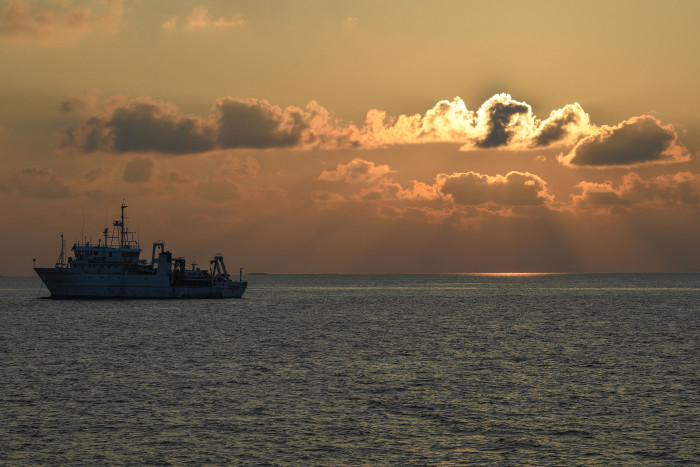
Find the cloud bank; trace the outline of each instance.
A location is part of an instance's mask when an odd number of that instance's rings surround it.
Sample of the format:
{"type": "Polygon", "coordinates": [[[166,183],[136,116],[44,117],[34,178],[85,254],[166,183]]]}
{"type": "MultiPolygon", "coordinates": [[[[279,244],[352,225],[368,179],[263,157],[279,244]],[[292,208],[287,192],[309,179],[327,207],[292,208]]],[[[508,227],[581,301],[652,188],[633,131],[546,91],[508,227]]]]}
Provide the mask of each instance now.
{"type": "MultiPolygon", "coordinates": [[[[575,103],[553,111],[544,121],[537,118],[528,104],[513,100],[509,94],[497,94],[485,102],[475,111],[468,110],[463,100],[441,101],[422,115],[388,117],[385,112],[375,109],[369,111],[362,126],[344,122],[334,117],[331,112],[312,100],[305,108],[290,106],[283,108],[262,99],[241,99],[229,97],[218,99],[207,116],[181,115],[173,104],[144,97],[132,100],[117,95],[105,101],[101,110],[92,112],[79,126],[64,129],[63,146],[84,152],[194,154],[220,149],[261,149],[280,148],[329,150],[344,148],[371,149],[390,146],[432,143],[456,143],[464,151],[487,149],[528,150],[550,147],[573,148],[565,155],[560,155],[558,159],[561,164],[571,167],[614,167],[687,161],[690,157],[688,150],[679,143],[676,129],[649,116],[634,117],[615,126],[596,127],[579,104],[575,103]]],[[[65,112],[95,107],[93,103],[72,96],[60,105],[65,112]]]]}
{"type": "Polygon", "coordinates": [[[491,211],[504,209],[503,214],[509,215],[508,209],[518,207],[551,206],[554,200],[547,188],[546,182],[537,175],[526,172],[511,171],[505,175],[487,175],[472,171],[436,175],[433,183],[413,182],[413,187],[405,188],[392,178],[393,170],[387,165],[379,165],[361,158],[356,158],[345,164],[338,164],[336,170],[324,170],[317,178],[322,181],[361,186],[356,192],[347,197],[331,192],[316,193],[315,198],[327,206],[330,202],[343,203],[349,200],[386,203],[395,206],[398,201],[405,208],[419,208],[434,211],[441,211],[445,214],[453,213],[465,207],[475,207],[486,208],[491,211]]]}

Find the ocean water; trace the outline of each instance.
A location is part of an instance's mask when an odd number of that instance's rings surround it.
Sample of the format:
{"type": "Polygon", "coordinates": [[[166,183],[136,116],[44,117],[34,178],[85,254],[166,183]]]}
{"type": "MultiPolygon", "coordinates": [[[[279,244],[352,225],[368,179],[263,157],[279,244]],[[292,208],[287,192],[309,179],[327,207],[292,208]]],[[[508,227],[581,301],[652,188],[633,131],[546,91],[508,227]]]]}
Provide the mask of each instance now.
{"type": "Polygon", "coordinates": [[[46,293],[36,278],[0,278],[0,464],[179,465],[185,464],[302,465],[432,465],[436,464],[499,465],[625,464],[630,465],[700,464],[700,274],[475,276],[471,275],[248,275],[249,289],[241,300],[59,301],[36,299],[46,293]]]}

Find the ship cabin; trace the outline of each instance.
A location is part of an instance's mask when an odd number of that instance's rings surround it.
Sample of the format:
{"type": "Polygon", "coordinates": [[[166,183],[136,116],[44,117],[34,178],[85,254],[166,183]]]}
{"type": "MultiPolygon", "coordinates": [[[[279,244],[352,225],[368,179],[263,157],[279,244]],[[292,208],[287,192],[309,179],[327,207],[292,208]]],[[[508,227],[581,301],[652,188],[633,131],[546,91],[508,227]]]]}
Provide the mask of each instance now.
{"type": "Polygon", "coordinates": [[[154,256],[150,263],[145,259],[140,259],[141,249],[134,237],[135,233],[128,230],[127,223],[127,218],[125,214],[126,204],[122,203],[120,220],[114,220],[112,232],[106,227],[103,232],[103,239],[99,239],[97,244],[87,241],[76,242],[71,249],[75,255],[66,262],[64,257],[63,234],[61,254],[57,263],[56,267],[67,267],[79,269],[85,272],[101,273],[110,272],[122,272],[137,269],[143,272],[154,272],[156,247],[160,248],[161,253],[165,253],[163,242],[155,242],[154,247],[154,256]]]}
{"type": "Polygon", "coordinates": [[[125,248],[106,247],[102,245],[92,245],[89,241],[84,243],[77,243],[73,245],[72,250],[74,253],[73,264],[108,263],[131,264],[146,264],[146,260],[140,260],[141,249],[137,247],[133,248],[129,247],[125,248]]]}

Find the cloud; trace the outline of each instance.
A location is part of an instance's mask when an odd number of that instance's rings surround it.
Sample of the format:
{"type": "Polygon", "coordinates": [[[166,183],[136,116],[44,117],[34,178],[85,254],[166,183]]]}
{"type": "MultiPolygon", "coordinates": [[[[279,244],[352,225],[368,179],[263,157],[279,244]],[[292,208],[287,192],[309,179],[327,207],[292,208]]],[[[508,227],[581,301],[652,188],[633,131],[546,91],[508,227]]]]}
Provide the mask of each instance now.
{"type": "Polygon", "coordinates": [[[344,122],[313,100],[303,108],[294,106],[280,107],[262,99],[218,98],[208,116],[181,115],[173,104],[144,97],[129,100],[122,96],[114,96],[95,106],[91,97],[66,99],[60,107],[65,111],[95,110],[78,126],[64,129],[61,145],[85,152],[100,151],[118,153],[130,152],[176,154],[190,154],[207,152],[217,149],[261,149],[278,148],[334,150],[343,148],[370,149],[398,145],[434,143],[458,143],[462,152],[490,148],[513,150],[529,150],[555,146],[575,146],[568,155],[558,157],[563,165],[608,167],[689,160],[689,151],[679,144],[675,130],[648,116],[634,117],[614,127],[595,127],[579,104],[575,103],[554,111],[544,121],[535,117],[528,104],[513,100],[508,94],[497,94],[487,101],[476,111],[468,110],[461,98],[439,102],[424,114],[389,116],[382,110],[370,109],[362,126],[344,122]]]}
{"type": "Polygon", "coordinates": [[[62,101],[59,106],[60,111],[64,113],[87,113],[96,111],[99,103],[97,93],[94,92],[84,96],[70,96],[62,101]]]}
{"type": "Polygon", "coordinates": [[[216,19],[212,19],[211,14],[205,6],[199,6],[194,8],[186,18],[188,28],[208,28],[212,27],[219,28],[226,28],[240,26],[244,24],[241,14],[234,15],[229,19],[227,19],[220,17],[216,19]]]}
{"type": "MultiPolygon", "coordinates": [[[[349,139],[358,132],[354,126],[342,127],[334,120],[328,111],[314,102],[309,103],[305,109],[290,106],[283,109],[264,100],[223,98],[216,102],[210,116],[202,117],[187,115],[178,115],[176,108],[171,104],[146,97],[129,100],[119,97],[107,100],[102,112],[97,112],[83,121],[77,128],[69,127],[62,132],[61,146],[75,148],[87,153],[98,151],[121,153],[130,152],[158,152],[168,154],[185,154],[206,152],[215,149],[227,149],[248,148],[259,149],[292,147],[301,149],[318,148],[330,149],[340,147],[353,146],[349,139]]],[[[62,105],[63,110],[73,110],[83,105],[83,101],[76,99],[67,99],[62,105]]]]}
{"type": "Polygon", "coordinates": [[[144,183],[150,181],[153,173],[154,163],[152,159],[140,157],[139,158],[135,158],[128,162],[123,173],[122,179],[127,182],[134,183],[144,183]]]}
{"type": "Polygon", "coordinates": [[[255,148],[288,147],[300,144],[302,131],[307,127],[305,122],[304,113],[301,109],[290,107],[284,110],[278,106],[270,105],[266,100],[225,98],[219,100],[216,105],[220,112],[219,127],[219,142],[223,148],[255,148]]]}
{"type": "MultiPolygon", "coordinates": [[[[212,15],[206,6],[201,5],[194,8],[185,18],[184,23],[186,28],[191,29],[225,29],[243,26],[245,22],[241,14],[233,15],[228,19],[220,17],[213,19],[212,15]]],[[[176,28],[178,24],[178,17],[170,17],[161,27],[171,30],[176,28]]]]}
{"type": "Polygon", "coordinates": [[[700,205],[700,174],[689,172],[679,172],[675,174],[663,175],[646,180],[642,179],[638,174],[631,172],[623,177],[618,188],[614,187],[611,181],[596,183],[583,181],[575,186],[581,192],[572,196],[574,206],[581,208],[594,208],[633,207],[637,205],[644,205],[653,204],[665,206],[674,205],[700,205]]]}
{"type": "Polygon", "coordinates": [[[372,109],[368,114],[365,125],[362,129],[364,147],[369,143],[374,146],[397,144],[412,144],[434,142],[449,142],[461,144],[461,151],[488,148],[524,149],[562,144],[569,144],[590,132],[590,119],[578,103],[568,105],[561,109],[553,111],[546,120],[541,121],[534,116],[531,108],[527,103],[514,100],[509,94],[496,94],[481,105],[477,111],[468,110],[463,100],[457,97],[451,101],[444,100],[439,102],[422,116],[418,114],[411,116],[402,115],[397,118],[387,118],[384,112],[372,109]]]}
{"type": "Polygon", "coordinates": [[[356,158],[346,164],[339,164],[335,170],[324,170],[317,179],[332,182],[343,182],[347,185],[341,188],[347,195],[343,196],[338,193],[332,194],[328,191],[316,193],[314,201],[326,208],[339,203],[347,203],[351,201],[374,204],[380,212],[390,212],[394,215],[420,211],[432,219],[445,219],[455,215],[459,217],[478,215],[480,211],[488,211],[492,214],[511,216],[513,209],[540,206],[551,208],[554,203],[554,198],[548,191],[546,182],[538,176],[527,172],[511,172],[505,175],[490,176],[471,171],[463,173],[441,174],[436,175],[433,183],[427,183],[414,180],[411,187],[405,188],[390,175],[395,172],[387,165],[379,165],[361,158],[356,158]],[[353,193],[347,194],[347,187],[355,185],[360,187],[353,193]]]}
{"type": "Polygon", "coordinates": [[[21,0],[10,0],[0,12],[0,37],[4,37],[19,41],[34,43],[61,43],[74,41],[89,33],[97,31],[114,31],[121,21],[123,10],[122,0],[107,0],[102,2],[105,6],[103,13],[95,13],[88,7],[71,6],[70,2],[55,2],[42,8],[26,4],[21,0]]]}
{"type": "Polygon", "coordinates": [[[465,205],[480,205],[492,203],[503,206],[531,206],[542,205],[551,201],[551,196],[548,192],[545,181],[536,175],[526,172],[520,172],[512,171],[505,175],[488,176],[474,172],[446,174],[438,174],[436,181],[439,192],[452,198],[456,204],[465,205]]]}
{"type": "Polygon", "coordinates": [[[172,105],[147,98],[140,98],[122,104],[104,114],[91,116],[76,129],[68,128],[62,133],[62,147],[75,147],[86,153],[100,151],[121,153],[132,152],[157,152],[173,154],[184,154],[210,151],[215,147],[215,130],[209,121],[194,116],[178,115],[176,110],[172,105]]]}
{"type": "Polygon", "coordinates": [[[66,183],[54,174],[51,170],[44,168],[28,168],[19,172],[10,179],[9,185],[22,195],[32,198],[45,199],[64,199],[72,196],[71,192],[66,183]]]}
{"type": "Polygon", "coordinates": [[[590,119],[588,115],[578,103],[567,105],[563,108],[551,112],[550,117],[543,121],[538,127],[531,139],[531,146],[536,147],[544,147],[559,143],[562,144],[568,144],[576,141],[580,136],[585,135],[593,130],[590,123],[590,119]]]}
{"type": "Polygon", "coordinates": [[[165,21],[162,25],[163,29],[171,30],[176,28],[177,26],[177,17],[172,17],[165,21]]]}
{"type": "Polygon", "coordinates": [[[572,167],[580,166],[597,167],[626,167],[649,164],[682,162],[690,160],[690,152],[678,143],[678,135],[672,125],[662,125],[660,121],[653,117],[647,115],[632,118],[613,127],[603,126],[593,134],[579,141],[568,155],[560,155],[558,159],[560,163],[572,167]]]}
{"type": "Polygon", "coordinates": [[[515,137],[529,134],[533,125],[533,119],[531,107],[525,103],[512,100],[509,95],[502,94],[493,97],[482,106],[477,113],[480,125],[485,129],[483,136],[475,141],[475,145],[480,148],[488,148],[505,146],[515,137]]]}
{"type": "Polygon", "coordinates": [[[356,158],[346,164],[339,164],[335,170],[325,170],[318,176],[319,180],[330,181],[341,181],[347,183],[371,183],[388,174],[394,171],[387,165],[376,165],[372,162],[360,158],[356,158]]]}

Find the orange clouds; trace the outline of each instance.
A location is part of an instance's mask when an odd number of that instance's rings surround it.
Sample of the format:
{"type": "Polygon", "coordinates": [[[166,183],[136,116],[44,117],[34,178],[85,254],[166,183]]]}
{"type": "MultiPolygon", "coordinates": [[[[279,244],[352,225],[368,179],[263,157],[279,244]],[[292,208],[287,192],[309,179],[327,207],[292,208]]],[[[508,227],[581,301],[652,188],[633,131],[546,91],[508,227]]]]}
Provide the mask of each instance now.
{"type": "Polygon", "coordinates": [[[454,215],[470,207],[489,210],[493,212],[500,211],[500,215],[512,215],[510,208],[522,208],[532,206],[551,206],[554,200],[543,179],[531,173],[512,171],[505,175],[490,176],[471,171],[463,173],[437,174],[432,184],[414,181],[412,188],[404,188],[390,176],[394,171],[387,165],[379,165],[360,158],[356,158],[346,164],[339,164],[335,170],[324,170],[317,179],[328,182],[342,182],[348,184],[361,184],[360,189],[346,198],[337,193],[333,194],[316,195],[326,206],[332,202],[345,202],[352,200],[363,202],[379,203],[384,208],[393,208],[403,212],[414,212],[419,209],[435,218],[454,215]]]}
{"type": "MultiPolygon", "coordinates": [[[[228,19],[221,17],[214,19],[206,6],[201,5],[194,8],[185,18],[185,24],[188,29],[223,29],[241,26],[245,23],[241,14],[233,15],[228,19]]],[[[177,27],[178,21],[178,17],[171,17],[162,25],[164,29],[173,29],[177,27]]]]}
{"type": "Polygon", "coordinates": [[[413,181],[411,187],[405,187],[393,179],[394,170],[387,165],[379,165],[361,158],[356,158],[349,162],[339,164],[335,170],[323,170],[317,179],[326,182],[344,183],[345,188],[337,191],[314,192],[313,197],[320,206],[329,207],[350,202],[369,203],[376,205],[379,213],[391,213],[399,216],[420,211],[436,220],[466,216],[473,217],[481,212],[507,217],[514,215],[540,217],[544,211],[537,211],[530,208],[542,208],[552,213],[574,213],[594,210],[600,213],[610,213],[612,208],[662,208],[670,206],[685,206],[694,209],[700,206],[700,174],[681,172],[644,179],[634,172],[625,175],[617,189],[610,181],[601,183],[581,181],[574,188],[579,192],[568,199],[556,199],[549,189],[545,180],[539,176],[528,172],[512,171],[504,175],[486,175],[474,171],[437,174],[432,183],[413,181]],[[347,193],[352,186],[358,186],[355,190],[347,193]]]}
{"type": "MultiPolygon", "coordinates": [[[[433,143],[456,143],[464,152],[496,147],[505,150],[529,150],[553,146],[572,147],[569,153],[558,157],[560,164],[568,166],[612,167],[687,161],[690,157],[687,149],[679,143],[675,129],[649,116],[634,117],[614,127],[591,125],[589,117],[577,103],[552,111],[547,119],[541,120],[534,116],[528,104],[514,100],[507,94],[497,94],[487,101],[476,111],[470,111],[460,98],[439,102],[423,115],[388,117],[385,112],[373,109],[368,112],[363,126],[338,120],[327,109],[312,101],[303,109],[295,106],[281,107],[262,99],[240,99],[229,97],[218,99],[208,116],[180,115],[172,104],[145,97],[129,100],[118,95],[103,102],[101,111],[95,111],[76,128],[66,128],[63,137],[63,147],[73,147],[85,152],[155,152],[167,154],[194,154],[219,149],[251,148],[256,149],[281,148],[332,150],[342,148],[374,149],[388,146],[433,143]]],[[[61,103],[65,112],[95,107],[90,97],[83,99],[72,97],[61,103]]]]}
{"type": "Polygon", "coordinates": [[[642,179],[638,174],[632,172],[624,176],[618,188],[614,188],[612,182],[608,181],[602,183],[580,182],[576,187],[581,193],[572,196],[574,206],[585,208],[601,208],[646,206],[650,204],[659,206],[688,205],[700,205],[700,174],[688,172],[679,172],[675,174],[663,175],[646,180],[642,179]]]}
{"type": "Polygon", "coordinates": [[[0,13],[0,35],[19,41],[39,43],[53,43],[70,42],[92,32],[113,29],[121,22],[123,7],[121,0],[110,0],[104,1],[106,11],[94,14],[90,8],[82,7],[71,7],[68,2],[57,3],[43,8],[25,4],[22,0],[11,0],[0,13]]]}
{"type": "Polygon", "coordinates": [[[497,94],[482,104],[477,111],[468,110],[463,100],[458,97],[450,101],[444,100],[439,102],[424,115],[402,116],[395,118],[388,118],[384,112],[373,110],[369,112],[365,125],[361,130],[363,147],[373,147],[397,144],[414,144],[436,142],[448,142],[460,144],[463,151],[487,148],[524,149],[562,144],[568,144],[591,131],[589,117],[577,103],[568,105],[561,109],[553,111],[548,118],[543,121],[536,118],[528,104],[514,100],[507,94],[497,94]]]}
{"type": "Polygon", "coordinates": [[[392,172],[391,168],[387,165],[383,165],[377,166],[372,162],[360,158],[356,158],[346,164],[339,164],[336,170],[324,170],[319,176],[319,180],[330,181],[342,181],[348,183],[371,183],[392,172]]]}
{"type": "Polygon", "coordinates": [[[489,176],[473,172],[463,173],[456,173],[449,175],[441,174],[437,176],[436,181],[440,193],[451,197],[457,205],[476,205],[493,204],[503,206],[531,206],[542,205],[552,200],[547,190],[545,181],[536,175],[513,171],[505,175],[489,176]]]}

